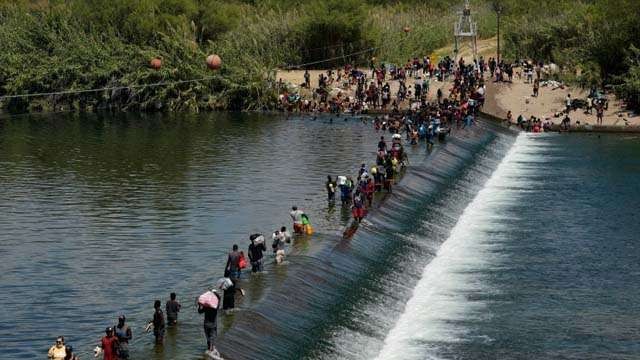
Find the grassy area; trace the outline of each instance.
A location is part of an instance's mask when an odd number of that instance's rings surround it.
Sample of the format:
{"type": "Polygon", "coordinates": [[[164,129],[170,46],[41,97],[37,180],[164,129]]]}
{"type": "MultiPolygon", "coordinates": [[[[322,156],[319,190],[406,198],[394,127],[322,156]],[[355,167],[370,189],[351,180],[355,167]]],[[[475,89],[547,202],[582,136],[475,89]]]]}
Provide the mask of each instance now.
{"type": "Polygon", "coordinates": [[[276,96],[273,87],[273,70],[279,67],[316,61],[331,58],[335,60],[314,64],[316,68],[338,66],[348,62],[365,65],[373,55],[382,61],[403,62],[410,56],[428,54],[451,41],[452,6],[459,1],[436,1],[427,3],[407,1],[317,0],[306,1],[284,0],[223,0],[114,0],[107,2],[96,0],[68,0],[30,1],[0,0],[0,42],[5,46],[0,55],[0,96],[8,95],[138,85],[202,78],[207,81],[152,87],[141,87],[111,91],[4,100],[1,105],[12,111],[109,108],[125,110],[178,110],[197,111],[209,109],[253,110],[274,107],[276,96]],[[205,57],[213,52],[223,58],[223,69],[213,72],[204,65],[205,57]],[[157,71],[150,68],[149,61],[156,57],[162,58],[163,67],[157,71]],[[407,34],[402,30],[405,25],[412,28],[407,34]]]}

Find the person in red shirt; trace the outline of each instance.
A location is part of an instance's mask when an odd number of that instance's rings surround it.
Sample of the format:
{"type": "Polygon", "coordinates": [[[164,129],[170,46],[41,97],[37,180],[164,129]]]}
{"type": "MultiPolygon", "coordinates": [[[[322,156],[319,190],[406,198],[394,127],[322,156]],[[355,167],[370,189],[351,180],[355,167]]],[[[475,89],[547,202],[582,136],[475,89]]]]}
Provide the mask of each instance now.
{"type": "Polygon", "coordinates": [[[367,177],[367,182],[365,186],[365,193],[368,205],[368,207],[372,207],[373,195],[375,191],[375,185],[372,179],[368,176],[367,177]]]}
{"type": "Polygon", "coordinates": [[[99,346],[102,350],[103,356],[103,360],[117,360],[117,353],[116,349],[118,348],[118,342],[117,338],[114,334],[114,330],[111,326],[105,329],[107,335],[103,337],[99,346]]]}

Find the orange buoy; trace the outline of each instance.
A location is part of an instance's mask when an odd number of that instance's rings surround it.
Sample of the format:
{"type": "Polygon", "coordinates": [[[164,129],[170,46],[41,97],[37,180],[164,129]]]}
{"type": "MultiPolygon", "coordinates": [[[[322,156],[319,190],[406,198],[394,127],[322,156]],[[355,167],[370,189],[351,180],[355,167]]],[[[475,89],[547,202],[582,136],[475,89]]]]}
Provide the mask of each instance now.
{"type": "Polygon", "coordinates": [[[157,58],[153,58],[150,62],[150,65],[153,69],[158,70],[161,68],[162,64],[162,63],[161,59],[157,58]]]}
{"type": "Polygon", "coordinates": [[[206,63],[209,68],[213,70],[217,70],[220,69],[221,65],[221,59],[218,55],[214,54],[210,54],[206,59],[206,63]]]}
{"type": "Polygon", "coordinates": [[[405,33],[409,33],[411,30],[412,29],[408,26],[405,26],[403,30],[404,30],[405,33]]]}

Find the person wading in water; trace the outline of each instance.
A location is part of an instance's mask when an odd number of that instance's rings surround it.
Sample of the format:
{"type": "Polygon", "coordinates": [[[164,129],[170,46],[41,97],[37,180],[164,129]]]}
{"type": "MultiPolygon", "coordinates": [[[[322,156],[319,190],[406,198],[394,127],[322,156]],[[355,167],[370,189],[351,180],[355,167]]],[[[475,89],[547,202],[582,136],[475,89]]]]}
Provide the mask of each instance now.
{"type": "MultiPolygon", "coordinates": [[[[198,303],[198,313],[204,314],[204,320],[203,324],[205,336],[207,343],[207,351],[211,353],[214,357],[219,357],[219,354],[214,345],[217,334],[217,315],[219,304],[219,302],[217,307],[212,307],[204,306],[198,303]]],[[[219,295],[216,293],[214,293],[218,298],[219,301],[219,295]]]]}
{"type": "Polygon", "coordinates": [[[238,249],[238,245],[234,244],[231,251],[228,255],[227,263],[224,270],[229,272],[229,277],[232,279],[239,279],[241,275],[240,260],[241,255],[238,249]]]}
{"type": "Polygon", "coordinates": [[[115,334],[118,341],[117,355],[120,360],[124,360],[129,359],[129,342],[132,338],[132,332],[130,328],[125,323],[126,319],[124,315],[120,315],[118,319],[118,323],[115,329],[115,334]]]}
{"type": "Polygon", "coordinates": [[[334,182],[329,174],[327,178],[325,185],[327,193],[327,198],[329,202],[333,202],[335,201],[335,197],[336,189],[337,185],[335,181],[334,182]]]}
{"type": "Polygon", "coordinates": [[[293,223],[294,231],[297,234],[302,234],[304,233],[304,229],[302,220],[302,216],[304,212],[298,209],[297,206],[293,206],[290,215],[292,219],[293,223]]]}
{"type": "Polygon", "coordinates": [[[161,309],[161,300],[155,300],[154,305],[154,313],[153,318],[147,327],[147,328],[151,325],[153,325],[153,331],[155,338],[155,345],[162,345],[164,337],[165,329],[165,322],[164,315],[161,309]]]}
{"type": "MultiPolygon", "coordinates": [[[[103,355],[103,360],[117,360],[117,350],[119,346],[117,338],[114,334],[114,331],[112,327],[108,327],[105,331],[106,335],[102,338],[99,347],[103,355]]],[[[96,358],[99,354],[99,351],[96,355],[96,358]]]]}
{"type": "Polygon", "coordinates": [[[177,295],[173,291],[170,295],[170,300],[166,301],[165,309],[167,318],[167,322],[169,326],[175,325],[177,324],[178,314],[181,308],[181,304],[176,300],[177,295]]]}
{"type": "Polygon", "coordinates": [[[263,252],[267,250],[264,244],[264,237],[260,234],[254,234],[249,237],[251,242],[248,248],[248,255],[252,268],[252,272],[254,273],[263,271],[263,262],[264,264],[263,252]]]}
{"type": "Polygon", "coordinates": [[[49,349],[48,354],[48,358],[52,360],[62,360],[66,357],[66,352],[64,342],[64,338],[61,336],[56,339],[56,343],[49,349]]]}

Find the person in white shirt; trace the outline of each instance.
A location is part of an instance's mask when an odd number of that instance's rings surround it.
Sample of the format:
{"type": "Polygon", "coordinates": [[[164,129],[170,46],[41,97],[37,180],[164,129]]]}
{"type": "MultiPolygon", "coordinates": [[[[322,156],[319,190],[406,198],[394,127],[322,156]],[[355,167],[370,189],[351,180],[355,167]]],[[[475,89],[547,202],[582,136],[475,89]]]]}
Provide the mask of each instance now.
{"type": "Polygon", "coordinates": [[[290,214],[291,217],[293,222],[294,232],[298,234],[302,234],[304,230],[302,221],[302,217],[303,211],[298,209],[297,206],[293,206],[291,211],[290,214]]]}
{"type": "Polygon", "coordinates": [[[291,242],[291,236],[284,225],[280,230],[277,230],[273,233],[272,238],[273,242],[272,247],[275,255],[275,259],[277,264],[281,264],[285,259],[286,252],[285,251],[285,245],[291,242]]]}

